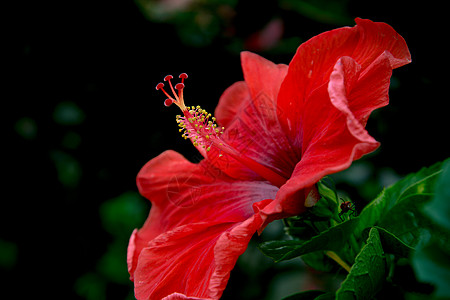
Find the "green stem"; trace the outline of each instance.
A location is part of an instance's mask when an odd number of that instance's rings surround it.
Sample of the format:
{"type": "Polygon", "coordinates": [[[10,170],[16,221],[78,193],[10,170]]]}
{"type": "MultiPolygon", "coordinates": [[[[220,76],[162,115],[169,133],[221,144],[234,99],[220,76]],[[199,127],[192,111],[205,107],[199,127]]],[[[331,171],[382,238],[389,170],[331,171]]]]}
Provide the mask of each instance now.
{"type": "Polygon", "coordinates": [[[325,254],[336,262],[343,268],[348,272],[350,272],[351,267],[344,261],[333,251],[325,251],[325,254]]]}

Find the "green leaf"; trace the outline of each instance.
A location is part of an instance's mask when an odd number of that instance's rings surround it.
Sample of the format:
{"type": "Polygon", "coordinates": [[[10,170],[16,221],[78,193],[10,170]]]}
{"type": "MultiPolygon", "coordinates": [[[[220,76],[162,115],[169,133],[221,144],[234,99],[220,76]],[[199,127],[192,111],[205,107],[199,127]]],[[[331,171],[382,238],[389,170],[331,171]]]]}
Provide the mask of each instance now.
{"type": "Polygon", "coordinates": [[[369,236],[365,245],[357,256],[349,274],[340,287],[336,294],[336,299],[340,300],[351,299],[371,299],[381,288],[385,278],[385,263],[384,252],[382,247],[379,233],[376,228],[372,228],[369,233],[369,236]]]}
{"type": "Polygon", "coordinates": [[[428,216],[434,223],[430,230],[433,233],[429,239],[421,243],[412,259],[412,264],[418,278],[421,281],[433,284],[436,289],[434,293],[435,297],[450,298],[450,287],[449,283],[450,273],[450,183],[450,160],[447,160],[442,169],[443,171],[437,181],[435,189],[436,193],[431,202],[424,206],[424,215],[428,216]]]}
{"type": "Polygon", "coordinates": [[[433,240],[425,246],[418,249],[412,259],[412,263],[418,279],[423,282],[432,283],[436,288],[434,296],[447,299],[450,298],[450,287],[449,283],[450,273],[450,257],[448,248],[443,248],[443,244],[436,240],[433,240]]]}
{"type": "Polygon", "coordinates": [[[324,294],[318,296],[318,297],[315,298],[315,300],[335,300],[335,293],[329,292],[324,294]]]}
{"type": "Polygon", "coordinates": [[[315,216],[322,217],[330,218],[337,213],[339,200],[333,180],[329,177],[325,177],[317,183],[317,187],[320,195],[321,195],[321,199],[312,207],[311,211],[315,216]]]}
{"type": "Polygon", "coordinates": [[[375,226],[379,233],[381,242],[385,253],[390,253],[399,256],[399,257],[408,258],[414,250],[415,249],[409,246],[397,237],[392,233],[380,227],[375,226]]]}
{"type": "Polygon", "coordinates": [[[330,202],[338,203],[338,196],[336,190],[335,184],[331,177],[324,176],[317,184],[317,187],[320,195],[326,199],[330,202]]]}
{"type": "Polygon", "coordinates": [[[336,268],[336,262],[334,261],[322,251],[317,251],[313,252],[302,255],[301,259],[302,259],[304,263],[305,263],[312,268],[318,271],[325,272],[330,272],[334,269],[336,268]]]}
{"type": "Polygon", "coordinates": [[[364,229],[377,225],[388,230],[410,246],[415,246],[422,237],[431,235],[429,230],[430,224],[429,219],[424,217],[421,211],[423,205],[431,200],[436,180],[442,172],[442,163],[438,163],[428,168],[424,168],[417,173],[411,174],[393,185],[385,189],[378,197],[365,207],[359,216],[360,220],[359,224],[355,231],[356,236],[360,237],[364,229]]]}
{"type": "Polygon", "coordinates": [[[318,202],[304,213],[298,216],[284,219],[286,233],[298,240],[307,241],[318,233],[326,230],[331,226],[330,219],[338,215],[338,206],[339,200],[333,180],[329,177],[325,177],[317,183],[318,192],[321,196],[318,202]]]}
{"type": "Polygon", "coordinates": [[[442,168],[443,172],[439,178],[436,184],[435,191],[435,196],[431,202],[424,207],[424,211],[428,216],[445,229],[450,230],[450,160],[447,160],[442,168]]]}
{"type": "Polygon", "coordinates": [[[290,259],[309,253],[316,251],[327,250],[338,251],[343,248],[348,238],[352,233],[358,222],[358,217],[341,223],[322,232],[318,235],[305,242],[295,240],[281,241],[271,241],[260,244],[259,247],[264,254],[277,262],[290,259]]]}
{"type": "Polygon", "coordinates": [[[432,234],[432,230],[429,229],[432,227],[431,221],[423,215],[421,211],[424,204],[430,201],[430,196],[421,195],[423,196],[418,195],[410,198],[411,201],[400,203],[391,209],[391,211],[378,224],[378,226],[383,227],[394,234],[411,247],[415,247],[419,242],[419,241],[428,239],[432,234]]]}

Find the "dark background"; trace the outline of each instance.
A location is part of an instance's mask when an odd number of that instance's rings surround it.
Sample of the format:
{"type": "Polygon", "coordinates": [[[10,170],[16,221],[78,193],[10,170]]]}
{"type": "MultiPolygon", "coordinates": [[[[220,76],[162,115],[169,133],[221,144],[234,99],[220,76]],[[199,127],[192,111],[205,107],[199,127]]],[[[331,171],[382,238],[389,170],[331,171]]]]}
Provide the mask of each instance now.
{"type": "MultiPolygon", "coordinates": [[[[13,293],[15,299],[42,297],[49,299],[132,299],[132,287],[126,271],[126,248],[132,229],[141,226],[151,206],[136,193],[135,177],[140,168],[151,158],[168,149],[174,149],[195,162],[199,156],[188,142],[180,138],[175,121],[176,109],[163,107],[164,96],[153,88],[167,74],[189,73],[185,94],[189,105],[201,105],[212,113],[224,88],[242,78],[238,51],[250,49],[277,63],[289,63],[299,43],[321,32],[343,26],[354,26],[354,16],[388,23],[405,38],[412,54],[413,63],[394,71],[389,106],[374,113],[368,124],[368,131],[383,144],[377,151],[361,161],[351,176],[348,172],[337,178],[342,189],[367,201],[379,192],[384,184],[447,157],[447,84],[447,29],[439,13],[447,8],[429,1],[318,1],[314,9],[286,1],[188,1],[191,5],[166,16],[144,8],[145,1],[90,1],[54,2],[26,1],[3,5],[3,92],[2,103],[3,193],[0,209],[0,268],[2,295],[13,293]],[[273,19],[283,20],[284,28],[280,39],[273,38],[271,45],[251,45],[251,36],[257,34],[273,19]]],[[[285,275],[302,267],[289,265],[278,267],[265,261],[264,269],[247,255],[238,263],[224,297],[230,299],[263,299],[263,294],[278,299],[275,285],[297,280],[285,275]]],[[[296,1],[303,4],[311,1],[296,1]]]]}

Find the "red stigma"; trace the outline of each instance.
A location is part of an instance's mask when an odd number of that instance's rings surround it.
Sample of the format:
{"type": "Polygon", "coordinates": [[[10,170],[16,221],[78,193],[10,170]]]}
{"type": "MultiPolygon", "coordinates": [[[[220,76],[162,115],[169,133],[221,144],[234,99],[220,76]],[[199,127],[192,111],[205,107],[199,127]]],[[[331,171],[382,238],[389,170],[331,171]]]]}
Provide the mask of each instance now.
{"type": "Polygon", "coordinates": [[[174,89],[174,87],[171,82],[171,79],[173,79],[173,75],[167,75],[164,77],[164,81],[168,82],[171,90],[172,92],[172,96],[163,89],[164,85],[164,83],[160,82],[156,87],[157,90],[160,90],[169,98],[164,101],[164,106],[169,106],[173,103],[175,103],[182,111],[186,110],[186,108],[184,104],[183,92],[184,86],[185,88],[184,81],[189,76],[185,73],[183,73],[179,75],[179,77],[181,79],[181,83],[177,83],[174,89]],[[175,91],[176,88],[178,92],[175,91]]]}
{"type": "Polygon", "coordinates": [[[157,84],[156,89],[157,90],[159,90],[163,88],[164,86],[165,85],[161,82],[157,84]]]}
{"type": "Polygon", "coordinates": [[[165,100],[164,103],[165,106],[168,107],[173,103],[174,103],[173,99],[169,99],[169,98],[165,100]]]}
{"type": "Polygon", "coordinates": [[[188,76],[186,73],[183,73],[179,75],[179,78],[185,79],[189,77],[188,76]]]}

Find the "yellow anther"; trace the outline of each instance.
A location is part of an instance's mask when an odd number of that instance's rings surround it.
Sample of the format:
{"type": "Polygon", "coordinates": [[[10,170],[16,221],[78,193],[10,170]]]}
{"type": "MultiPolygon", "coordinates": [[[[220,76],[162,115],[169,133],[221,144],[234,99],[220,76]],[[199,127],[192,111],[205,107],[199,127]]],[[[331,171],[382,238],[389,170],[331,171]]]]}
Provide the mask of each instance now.
{"type": "MultiPolygon", "coordinates": [[[[210,151],[212,146],[220,136],[218,132],[223,133],[224,127],[219,127],[216,123],[216,118],[199,106],[189,106],[182,108],[184,115],[177,115],[176,120],[179,127],[179,131],[184,139],[189,139],[195,147],[201,147],[207,151],[210,151]]],[[[221,142],[219,146],[224,146],[221,142]]]]}

